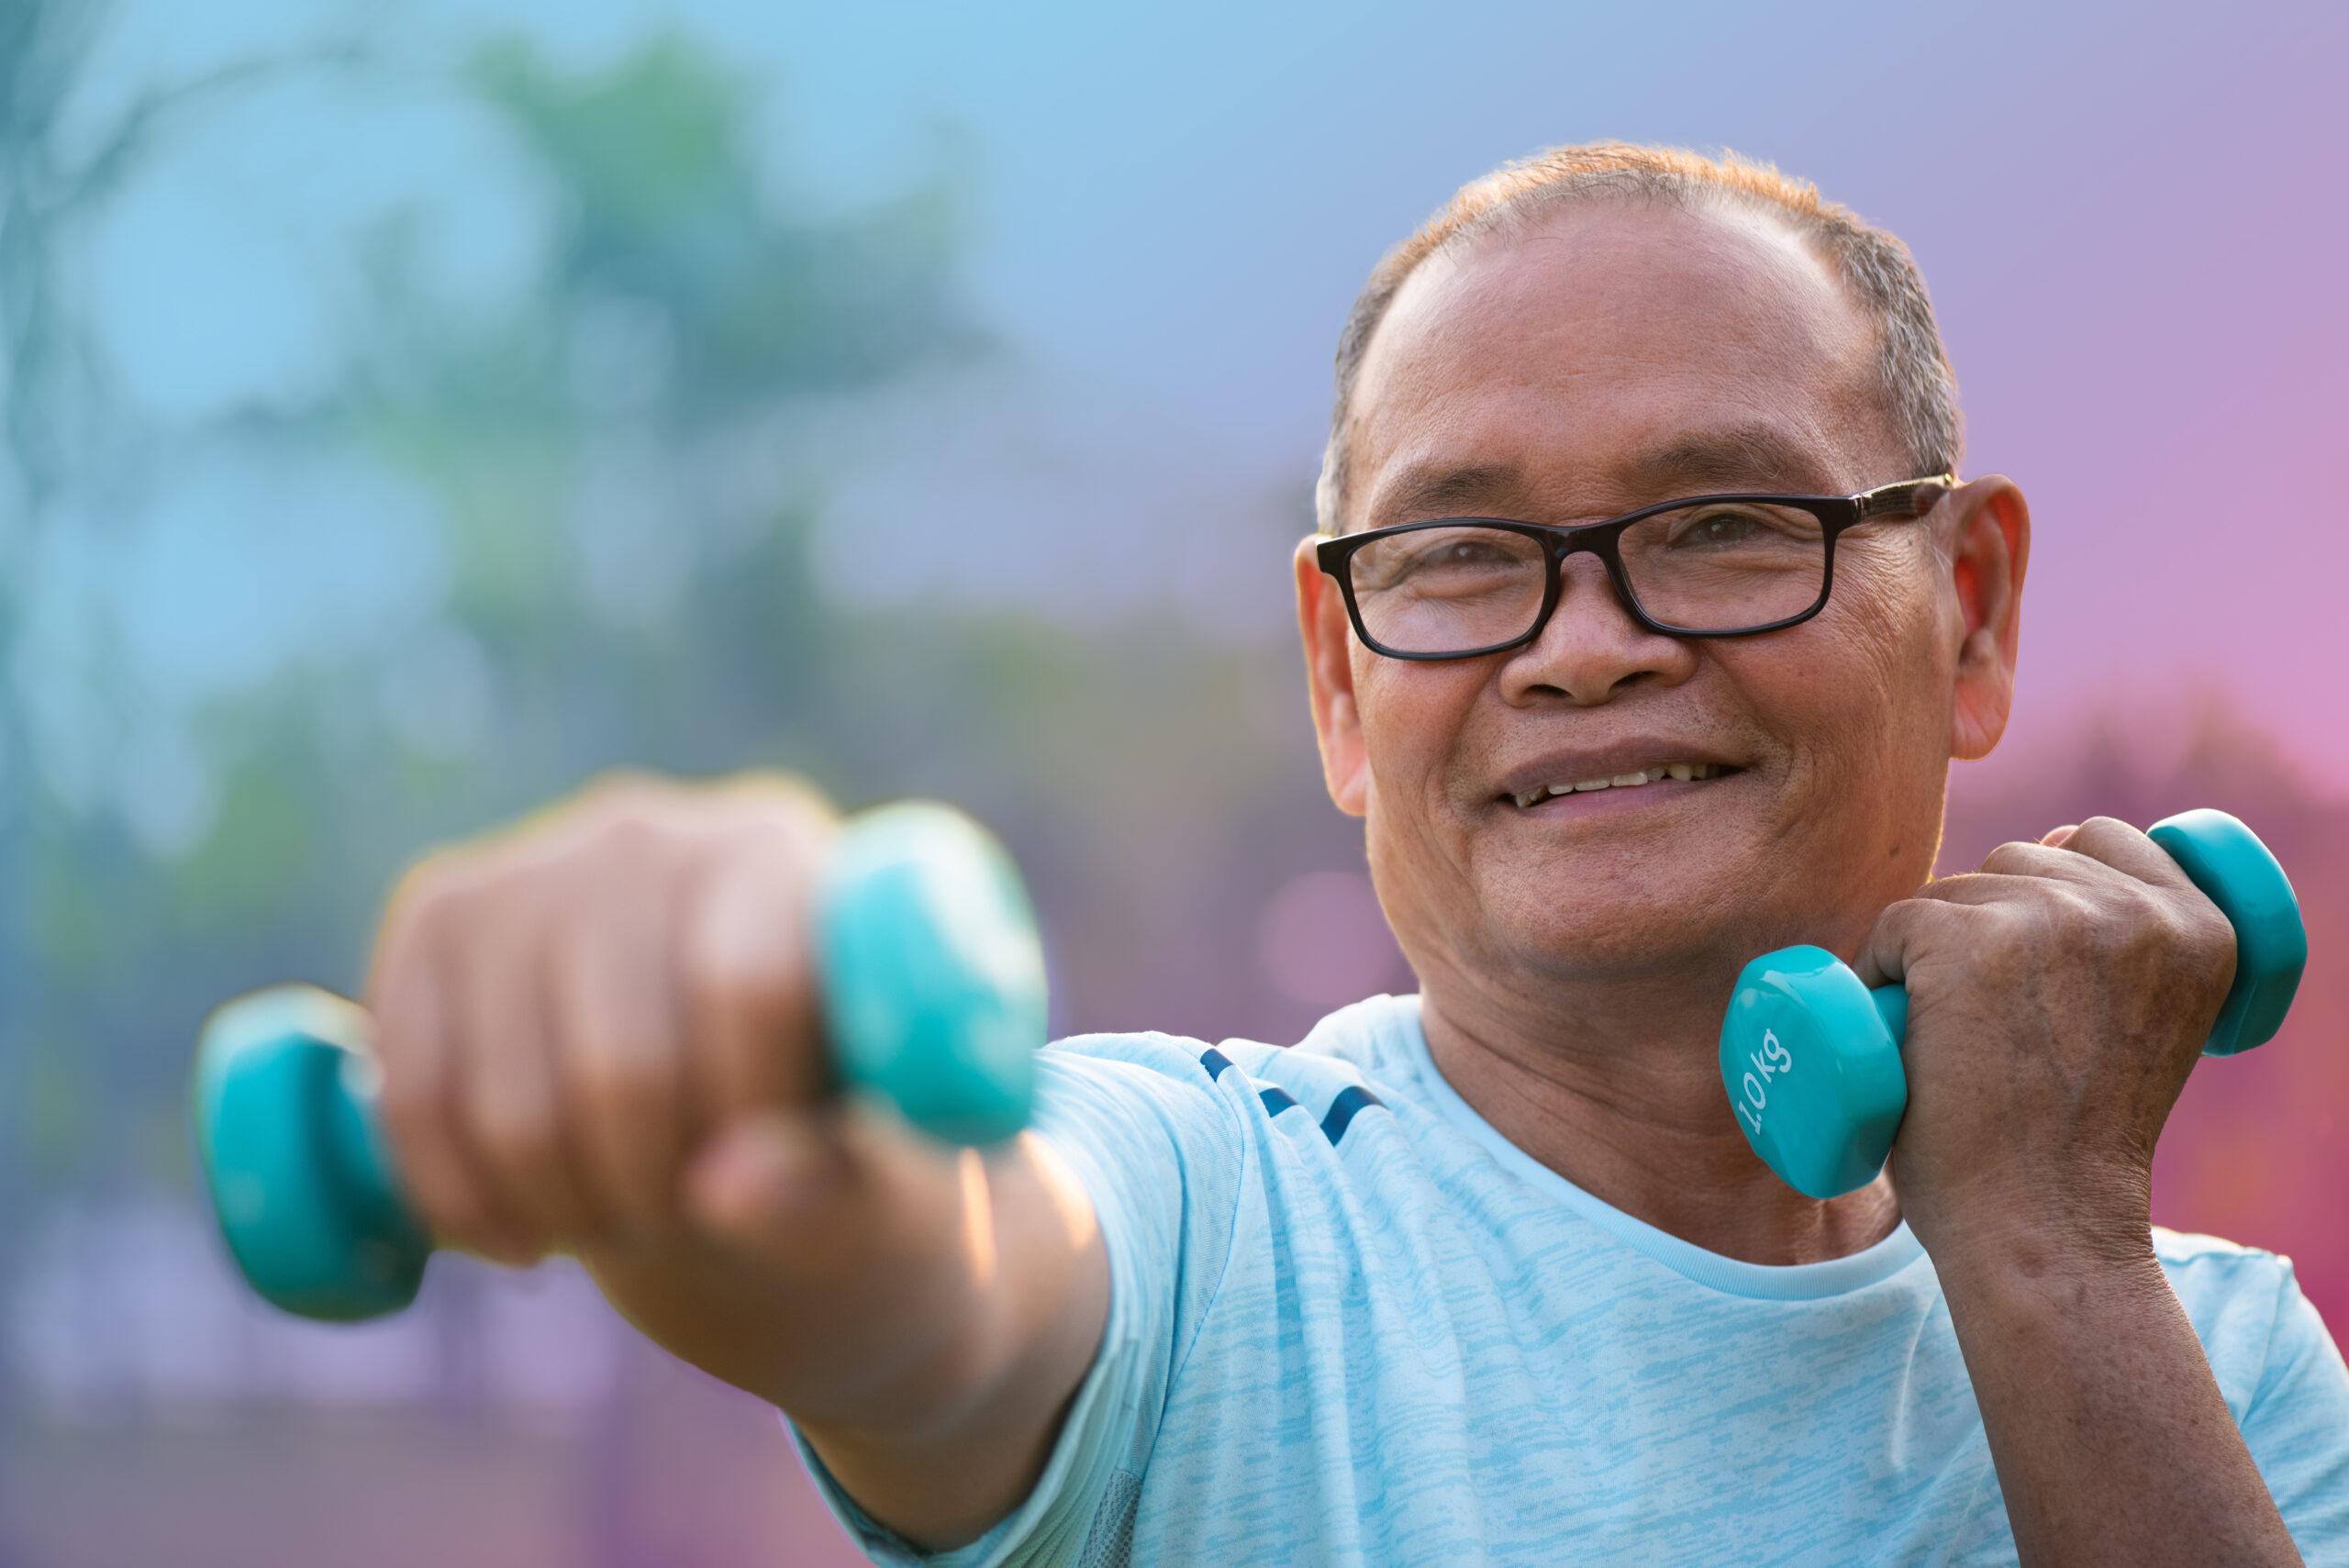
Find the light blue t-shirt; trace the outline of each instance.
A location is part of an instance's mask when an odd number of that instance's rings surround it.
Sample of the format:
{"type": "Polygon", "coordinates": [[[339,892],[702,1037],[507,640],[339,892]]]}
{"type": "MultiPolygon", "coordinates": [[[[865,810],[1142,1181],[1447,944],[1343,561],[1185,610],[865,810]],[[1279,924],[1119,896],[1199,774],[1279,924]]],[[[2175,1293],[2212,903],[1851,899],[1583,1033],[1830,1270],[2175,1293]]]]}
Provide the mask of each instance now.
{"type": "MultiPolygon", "coordinates": [[[[2016,1551],[1973,1394],[1931,1262],[1905,1226],[1865,1252],[1822,1263],[1771,1268],[1707,1253],[1597,1201],[1507,1141],[1455,1094],[1429,1060],[1416,998],[1379,997],[1340,1010],[1292,1049],[1138,1035],[1078,1037],[1045,1051],[1036,1129],[1078,1173],[1099,1216],[1113,1282],[1105,1339],[1036,1489],[1012,1516],[968,1548],[924,1558],[863,1516],[806,1455],[837,1514],[877,1562],[952,1564],[1124,1564],[2011,1563],[2016,1551]]],[[[2349,1566],[2349,1371],[2283,1259],[2214,1240],[2155,1231],[2156,1249],[2263,1474],[2309,1563],[2349,1566]]]]}

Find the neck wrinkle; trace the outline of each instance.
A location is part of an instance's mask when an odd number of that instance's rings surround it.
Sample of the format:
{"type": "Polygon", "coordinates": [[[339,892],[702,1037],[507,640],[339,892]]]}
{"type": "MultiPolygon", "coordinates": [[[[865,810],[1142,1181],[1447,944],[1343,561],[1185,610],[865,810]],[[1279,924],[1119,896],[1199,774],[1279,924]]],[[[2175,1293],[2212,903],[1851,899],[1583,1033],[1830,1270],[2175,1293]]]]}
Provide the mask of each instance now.
{"type": "MultiPolygon", "coordinates": [[[[1646,1010],[1652,1022],[1645,1029],[1593,1029],[1589,1009],[1551,1015],[1576,1020],[1533,1029],[1506,1017],[1508,1009],[1459,1008],[1448,987],[1423,986],[1421,1016],[1431,1062],[1462,1100],[1525,1154],[1608,1206],[1696,1247],[1736,1261],[1770,1265],[1814,1263],[1861,1252],[1893,1233],[1901,1217],[1887,1176],[1835,1200],[1813,1200],[1786,1185],[1754,1155],[1738,1127],[1720,1083],[1710,1024],[1672,1018],[1669,1002],[1646,1010]]],[[[1620,1017],[1628,1010],[1620,1006],[1594,1010],[1620,1017]]]]}

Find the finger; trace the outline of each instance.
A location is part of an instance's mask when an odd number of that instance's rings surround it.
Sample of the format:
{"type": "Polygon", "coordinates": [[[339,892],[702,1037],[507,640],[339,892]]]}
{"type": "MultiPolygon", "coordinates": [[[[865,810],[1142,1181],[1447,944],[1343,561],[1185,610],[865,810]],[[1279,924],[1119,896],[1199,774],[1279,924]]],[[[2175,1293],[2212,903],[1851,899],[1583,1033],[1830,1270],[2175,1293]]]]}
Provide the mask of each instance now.
{"type": "Polygon", "coordinates": [[[2077,824],[2059,826],[2050,830],[2038,840],[2042,845],[2053,848],[2062,847],[2077,829],[2077,824]]]}
{"type": "Polygon", "coordinates": [[[677,926],[676,966],[696,1059],[696,1124],[720,1128],[747,1110],[813,1102],[828,1088],[815,972],[812,913],[814,866],[821,849],[815,833],[785,820],[747,844],[729,840],[725,854],[704,864],[689,888],[677,926]]]}
{"type": "MultiPolygon", "coordinates": [[[[2116,873],[2093,862],[2076,861],[2068,866],[2057,861],[2040,867],[1994,855],[1994,862],[2019,869],[1978,872],[1936,879],[1913,895],[1913,901],[1946,905],[1978,906],[2050,896],[2079,896],[2118,882],[2116,873]]],[[[2062,851],[2020,845],[2009,848],[2028,851],[2032,857],[2062,855],[2062,851]]]]}
{"type": "Polygon", "coordinates": [[[526,889],[469,929],[462,970],[465,1050],[459,1061],[460,1134],[472,1162],[490,1186],[490,1205],[519,1232],[512,1238],[536,1257],[562,1239],[582,1235],[592,1221],[568,1145],[545,995],[546,923],[526,889]]]}
{"type": "Polygon", "coordinates": [[[549,978],[564,1106],[573,1127],[573,1143],[591,1202],[608,1221],[647,1228],[673,1210],[677,1161],[686,1140],[679,1122],[689,1102],[685,1057],[664,938],[667,900],[657,874],[641,874],[627,888],[606,882],[596,904],[565,929],[551,949],[549,978]]]}
{"type": "Polygon", "coordinates": [[[436,1240],[492,1256],[515,1250],[486,1200],[486,1189],[466,1152],[456,1115],[459,1038],[452,972],[441,939],[458,895],[449,865],[427,863],[405,880],[390,903],[367,995],[384,1079],[380,1106],[409,1204],[436,1240]]]}
{"type": "Polygon", "coordinates": [[[2097,817],[2085,821],[2065,841],[2063,851],[2096,861],[2141,882],[2169,889],[2191,889],[2194,885],[2176,861],[2146,834],[2126,823],[2111,817],[2097,817]]]}
{"type": "MultiPolygon", "coordinates": [[[[1865,940],[1851,966],[1868,987],[1904,983],[1911,963],[1920,951],[1934,951],[1965,940],[1965,928],[1969,922],[1966,900],[1920,895],[1887,906],[1865,940]]],[[[1927,891],[1940,888],[1943,882],[1976,880],[1973,878],[1938,879],[1927,891]]]]}
{"type": "MultiPolygon", "coordinates": [[[[2099,886],[2118,886],[2126,874],[2094,857],[2076,852],[2073,849],[2034,842],[2012,841],[1996,847],[1984,860],[1978,874],[2099,886]]],[[[2076,828],[2070,839],[2078,839],[2076,828]]]]}

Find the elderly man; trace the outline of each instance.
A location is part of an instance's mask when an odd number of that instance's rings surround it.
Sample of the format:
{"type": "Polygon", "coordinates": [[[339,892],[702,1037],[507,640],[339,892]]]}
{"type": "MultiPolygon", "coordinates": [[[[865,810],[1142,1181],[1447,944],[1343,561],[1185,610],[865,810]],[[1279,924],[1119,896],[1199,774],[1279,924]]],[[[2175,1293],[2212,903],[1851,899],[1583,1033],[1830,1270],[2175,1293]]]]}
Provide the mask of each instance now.
{"type": "Polygon", "coordinates": [[[1954,387],[1921,283],[1899,243],[1769,170],[1616,145],[1558,150],[1475,183],[1377,269],[1343,333],[1320,526],[1295,558],[1300,622],[1328,788],[1365,827],[1371,870],[1422,993],[1344,1007],[1290,1050],[1142,1035],[1074,1039],[1047,1051],[1034,1130],[997,1152],[957,1156],[824,1096],[803,915],[827,813],[790,784],[608,784],[511,836],[427,862],[393,901],[374,975],[391,1128],[420,1207],[441,1236],[509,1261],[573,1248],[617,1305],[662,1345],[786,1411],[837,1510],[879,1560],[964,1562],[2349,1562],[2349,1374],[2285,1262],[2149,1227],[2149,1160],[2232,973],[2228,924],[2140,832],[2101,817],[1998,851],[1978,873],[1931,882],[1949,761],[1988,752],[2008,719],[2030,532],[2022,495],[1997,476],[1961,481],[1954,387]],[[1814,942],[1909,986],[1910,1107],[1885,1176],[1824,1203],[1785,1186],[1750,1153],[1716,1076],[1717,1031],[1738,968],[1763,950],[1814,942]]]}

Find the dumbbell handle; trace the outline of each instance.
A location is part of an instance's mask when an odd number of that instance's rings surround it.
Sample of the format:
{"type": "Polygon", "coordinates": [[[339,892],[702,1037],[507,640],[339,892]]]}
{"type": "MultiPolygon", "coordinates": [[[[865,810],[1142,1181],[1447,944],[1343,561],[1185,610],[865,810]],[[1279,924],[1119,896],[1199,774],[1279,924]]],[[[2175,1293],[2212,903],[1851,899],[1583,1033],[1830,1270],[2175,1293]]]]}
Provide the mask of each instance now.
{"type": "MultiPolygon", "coordinates": [[[[950,807],[910,802],[852,817],[830,853],[817,888],[817,963],[832,1063],[841,1083],[891,1103],[911,1124],[949,1143],[985,1144],[1013,1135],[1026,1122],[1032,1092],[1034,1053],[1046,1033],[1046,981],[1033,916],[1008,856],[983,828],[950,807]]],[[[417,1290],[431,1244],[407,1206],[377,1110],[379,1073],[368,1047],[368,1018],[356,1005],[309,986],[280,986],[236,1000],[212,1016],[199,1042],[192,1096],[196,1141],[218,1221],[239,1268],[261,1295],[295,1314],[340,1321],[370,1318],[405,1307],[417,1290]]]]}

